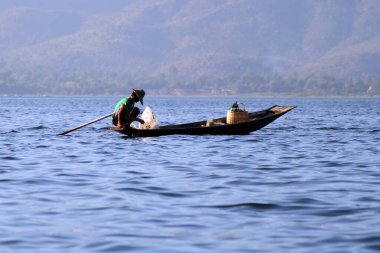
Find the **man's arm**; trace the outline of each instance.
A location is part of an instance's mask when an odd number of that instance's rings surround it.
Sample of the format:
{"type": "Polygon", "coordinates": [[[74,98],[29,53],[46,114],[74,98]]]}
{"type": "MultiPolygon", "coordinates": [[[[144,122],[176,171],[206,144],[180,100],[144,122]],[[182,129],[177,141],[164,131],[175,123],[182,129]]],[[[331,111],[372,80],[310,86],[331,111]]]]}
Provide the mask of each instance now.
{"type": "Polygon", "coordinates": [[[117,128],[123,128],[123,122],[128,121],[137,121],[144,125],[145,121],[139,118],[131,117],[125,115],[125,105],[121,105],[119,110],[118,117],[117,128]]]}

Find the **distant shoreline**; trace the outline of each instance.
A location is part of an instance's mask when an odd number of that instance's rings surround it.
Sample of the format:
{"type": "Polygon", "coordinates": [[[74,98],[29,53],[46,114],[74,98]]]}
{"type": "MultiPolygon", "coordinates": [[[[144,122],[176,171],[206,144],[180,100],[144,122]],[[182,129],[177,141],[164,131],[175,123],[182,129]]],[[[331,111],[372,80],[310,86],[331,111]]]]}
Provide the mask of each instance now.
{"type": "MultiPolygon", "coordinates": [[[[197,97],[202,98],[200,97],[225,98],[245,97],[250,98],[304,98],[317,99],[321,98],[332,99],[355,98],[365,98],[372,99],[370,98],[376,99],[380,98],[380,95],[341,95],[343,96],[337,95],[311,95],[289,94],[257,94],[253,93],[247,94],[220,95],[210,94],[192,94],[186,95],[164,94],[152,94],[146,93],[151,97],[176,97],[180,98],[181,97],[188,98],[197,97]]],[[[75,94],[71,95],[55,94],[0,94],[0,97],[123,97],[131,95],[127,93],[125,94],[75,94]]]]}

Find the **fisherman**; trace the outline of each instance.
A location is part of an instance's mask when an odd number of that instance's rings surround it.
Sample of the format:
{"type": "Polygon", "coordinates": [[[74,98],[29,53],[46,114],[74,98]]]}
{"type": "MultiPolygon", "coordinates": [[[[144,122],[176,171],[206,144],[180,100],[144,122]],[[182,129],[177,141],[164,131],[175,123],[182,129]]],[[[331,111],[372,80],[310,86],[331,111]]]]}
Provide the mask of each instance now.
{"type": "Polygon", "coordinates": [[[119,128],[123,128],[123,126],[129,126],[133,121],[137,121],[144,125],[145,121],[141,119],[136,117],[140,114],[140,110],[137,106],[136,108],[134,103],[139,102],[143,105],[143,99],[145,95],[145,91],[144,90],[140,90],[132,89],[132,93],[131,93],[130,97],[126,98],[123,99],[118,102],[115,108],[114,113],[112,117],[112,123],[119,128]]]}

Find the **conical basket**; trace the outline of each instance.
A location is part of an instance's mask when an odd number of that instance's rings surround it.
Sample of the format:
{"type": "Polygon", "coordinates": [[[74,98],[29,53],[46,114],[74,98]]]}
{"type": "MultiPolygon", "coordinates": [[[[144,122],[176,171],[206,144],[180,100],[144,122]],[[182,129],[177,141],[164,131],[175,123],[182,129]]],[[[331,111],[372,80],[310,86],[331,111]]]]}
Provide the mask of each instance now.
{"type": "Polygon", "coordinates": [[[248,120],[248,112],[245,110],[240,110],[236,111],[228,110],[227,112],[227,116],[226,120],[227,124],[234,124],[244,122],[248,120]]]}

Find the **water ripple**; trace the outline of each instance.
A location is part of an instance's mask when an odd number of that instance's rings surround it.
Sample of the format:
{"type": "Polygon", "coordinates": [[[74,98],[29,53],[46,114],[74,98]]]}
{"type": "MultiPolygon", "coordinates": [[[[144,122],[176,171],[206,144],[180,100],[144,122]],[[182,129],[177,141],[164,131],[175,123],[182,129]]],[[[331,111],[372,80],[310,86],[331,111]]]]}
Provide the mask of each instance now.
{"type": "MultiPolygon", "coordinates": [[[[379,117],[380,99],[362,99],[242,98],[248,108],[265,108],[275,104],[296,104],[298,108],[259,131],[243,136],[173,136],[126,139],[104,127],[110,123],[106,120],[78,130],[67,136],[56,136],[59,132],[95,118],[113,108],[116,97],[70,97],[36,98],[21,97],[0,99],[2,126],[0,138],[0,252],[269,252],[376,252],[380,250],[379,225],[380,206],[379,169],[379,117]],[[9,114],[4,117],[4,110],[12,111],[25,107],[29,112],[20,116],[21,122],[31,122],[27,127],[15,128],[9,114]],[[61,114],[56,114],[56,107],[61,108],[61,114]]],[[[148,98],[161,122],[187,122],[219,115],[223,115],[234,99],[226,98],[161,98],[148,98]]]]}
{"type": "Polygon", "coordinates": [[[229,209],[234,209],[239,208],[237,209],[244,208],[259,210],[263,210],[280,209],[281,207],[280,205],[272,204],[260,203],[256,203],[253,202],[249,203],[243,203],[227,205],[223,205],[207,206],[204,207],[208,207],[212,208],[229,209]]]}

